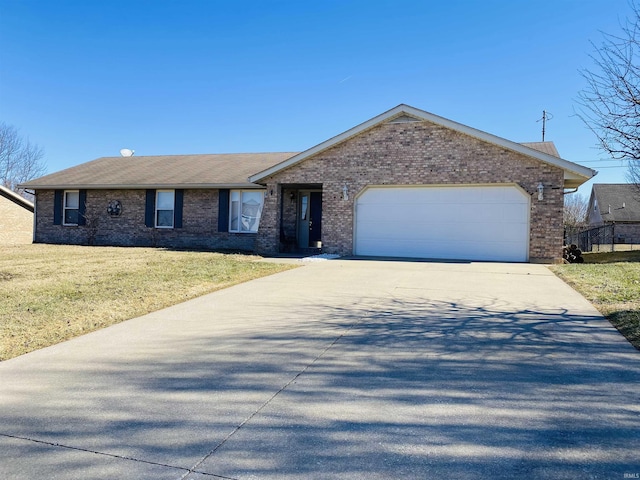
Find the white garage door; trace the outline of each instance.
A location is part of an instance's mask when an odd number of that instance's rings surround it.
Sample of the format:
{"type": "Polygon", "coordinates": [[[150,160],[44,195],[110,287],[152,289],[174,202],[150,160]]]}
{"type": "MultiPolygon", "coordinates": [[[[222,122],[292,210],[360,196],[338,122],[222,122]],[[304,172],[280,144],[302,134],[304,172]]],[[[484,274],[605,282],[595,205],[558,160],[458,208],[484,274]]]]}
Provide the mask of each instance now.
{"type": "Polygon", "coordinates": [[[424,258],[507,261],[528,261],[529,220],[529,195],[515,186],[480,186],[438,187],[372,187],[364,191],[356,200],[355,251],[357,255],[417,257],[424,258]]]}

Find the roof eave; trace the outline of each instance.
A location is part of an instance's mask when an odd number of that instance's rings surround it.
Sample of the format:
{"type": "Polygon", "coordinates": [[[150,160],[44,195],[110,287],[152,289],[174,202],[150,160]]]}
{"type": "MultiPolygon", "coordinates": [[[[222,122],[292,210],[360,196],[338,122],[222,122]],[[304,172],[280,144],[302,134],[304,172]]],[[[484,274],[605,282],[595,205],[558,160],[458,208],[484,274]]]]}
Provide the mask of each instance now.
{"type": "Polygon", "coordinates": [[[587,176],[577,174],[573,172],[569,172],[565,169],[564,176],[564,188],[578,188],[586,182],[595,176],[598,172],[594,170],[590,170],[594,173],[589,177],[585,177],[587,176]]]}
{"type": "Polygon", "coordinates": [[[284,161],[249,177],[250,182],[258,183],[267,177],[303,161],[307,158],[330,148],[360,133],[396,116],[404,114],[437,124],[476,138],[537,159],[551,165],[561,168],[565,171],[565,187],[570,188],[581,185],[598,173],[591,169],[520,144],[453,121],[407,105],[402,104],[336,136],[284,161]]]}
{"type": "Polygon", "coordinates": [[[33,190],[65,190],[73,189],[102,190],[132,190],[155,189],[264,189],[260,184],[245,183],[195,184],[197,183],[189,184],[52,184],[48,185],[28,184],[20,185],[20,188],[25,188],[33,190]]]}
{"type": "Polygon", "coordinates": [[[34,204],[20,195],[5,187],[0,190],[0,195],[11,201],[16,204],[30,211],[30,212],[34,212],[34,204]]]}
{"type": "Polygon", "coordinates": [[[250,176],[248,179],[251,182],[257,183],[267,177],[282,170],[299,163],[309,157],[315,155],[336,145],[376,125],[389,118],[403,113],[402,107],[412,108],[405,105],[400,105],[356,126],[321,143],[269,168],[250,176]]]}

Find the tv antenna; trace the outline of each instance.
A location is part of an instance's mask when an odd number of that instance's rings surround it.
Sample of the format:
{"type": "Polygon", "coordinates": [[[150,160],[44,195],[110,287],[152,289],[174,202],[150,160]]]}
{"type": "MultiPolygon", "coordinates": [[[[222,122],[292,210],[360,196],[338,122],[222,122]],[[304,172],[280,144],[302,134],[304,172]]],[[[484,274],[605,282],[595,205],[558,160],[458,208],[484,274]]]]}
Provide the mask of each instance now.
{"type": "Polygon", "coordinates": [[[542,121],[542,142],[546,141],[545,140],[546,124],[547,121],[553,119],[553,115],[545,110],[543,110],[543,114],[541,119],[540,119],[536,121],[538,122],[542,121]]]}
{"type": "Polygon", "coordinates": [[[120,153],[122,157],[130,157],[134,155],[135,151],[130,149],[124,148],[120,150],[120,153]]]}

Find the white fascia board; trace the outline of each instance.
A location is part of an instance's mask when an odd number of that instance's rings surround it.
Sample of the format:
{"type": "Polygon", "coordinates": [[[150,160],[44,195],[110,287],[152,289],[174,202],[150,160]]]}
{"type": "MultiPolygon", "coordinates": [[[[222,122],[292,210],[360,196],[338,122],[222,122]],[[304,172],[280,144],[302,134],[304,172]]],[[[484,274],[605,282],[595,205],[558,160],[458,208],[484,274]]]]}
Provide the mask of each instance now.
{"type": "Polygon", "coordinates": [[[400,105],[367,121],[327,140],[282,162],[249,177],[248,180],[255,183],[264,178],[300,162],[311,156],[330,148],[396,115],[405,112],[401,107],[408,107],[404,105],[400,105]]]}
{"type": "Polygon", "coordinates": [[[484,141],[509,149],[563,169],[565,173],[565,178],[583,183],[598,173],[593,170],[563,159],[539,151],[488,133],[453,121],[407,105],[402,104],[363,123],[288,159],[248,178],[250,182],[256,183],[265,178],[302,161],[309,157],[338,144],[393,117],[404,114],[437,124],[484,141]]]}
{"type": "Polygon", "coordinates": [[[34,209],[34,204],[28,200],[11,190],[5,187],[0,185],[0,194],[9,200],[31,211],[35,210],[34,209]]]}
{"type": "MultiPolygon", "coordinates": [[[[460,132],[465,134],[497,145],[540,160],[546,163],[562,168],[565,172],[565,178],[567,178],[567,172],[571,172],[575,174],[579,177],[584,177],[585,181],[594,176],[597,172],[591,169],[558,157],[556,157],[523,145],[465,125],[435,115],[406,105],[400,105],[406,109],[406,113],[460,132]]],[[[575,178],[570,174],[568,178],[575,178]]]]}
{"type": "Polygon", "coordinates": [[[46,185],[30,185],[26,188],[34,190],[62,190],[67,189],[106,190],[104,189],[125,190],[156,189],[248,189],[265,190],[264,186],[253,183],[235,183],[233,184],[118,184],[68,184],[46,185]]]}

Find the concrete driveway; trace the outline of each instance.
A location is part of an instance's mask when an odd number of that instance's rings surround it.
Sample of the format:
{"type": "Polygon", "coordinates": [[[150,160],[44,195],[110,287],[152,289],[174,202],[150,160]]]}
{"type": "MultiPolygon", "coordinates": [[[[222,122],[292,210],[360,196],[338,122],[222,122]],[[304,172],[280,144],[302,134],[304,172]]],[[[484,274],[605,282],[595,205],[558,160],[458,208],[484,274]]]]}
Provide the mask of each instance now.
{"type": "Polygon", "coordinates": [[[393,262],[333,259],[243,284],[0,364],[0,479],[268,479],[397,478],[514,479],[639,478],[640,472],[640,356],[591,305],[542,266],[525,264],[393,262]]]}

